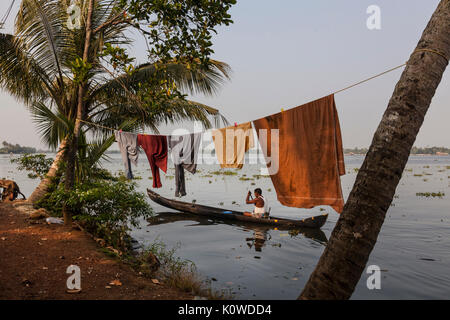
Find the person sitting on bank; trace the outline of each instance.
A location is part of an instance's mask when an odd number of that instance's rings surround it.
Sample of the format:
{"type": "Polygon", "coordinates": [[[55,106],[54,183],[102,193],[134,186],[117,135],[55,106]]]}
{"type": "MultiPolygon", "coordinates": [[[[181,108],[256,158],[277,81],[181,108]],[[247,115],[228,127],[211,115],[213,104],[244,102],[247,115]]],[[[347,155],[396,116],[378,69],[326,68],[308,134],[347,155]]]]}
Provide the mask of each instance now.
{"type": "Polygon", "coordinates": [[[247,216],[258,218],[262,218],[265,214],[266,212],[267,204],[265,199],[262,195],[262,191],[259,187],[254,190],[255,198],[251,200],[250,199],[250,198],[252,194],[249,190],[246,200],[246,204],[253,204],[255,205],[254,210],[252,213],[248,212],[244,212],[244,215],[247,216]]]}

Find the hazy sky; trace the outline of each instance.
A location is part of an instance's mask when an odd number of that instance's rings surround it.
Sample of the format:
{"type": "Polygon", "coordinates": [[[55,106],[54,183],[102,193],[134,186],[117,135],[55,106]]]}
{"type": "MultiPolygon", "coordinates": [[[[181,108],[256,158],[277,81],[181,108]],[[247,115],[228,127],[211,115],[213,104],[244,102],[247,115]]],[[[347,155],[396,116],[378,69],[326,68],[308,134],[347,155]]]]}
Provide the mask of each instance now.
{"type": "MultiPolygon", "coordinates": [[[[406,62],[417,43],[439,0],[318,0],[314,1],[284,0],[280,1],[258,0],[238,0],[238,4],[232,9],[233,25],[221,28],[214,40],[215,59],[224,61],[231,65],[233,72],[232,78],[215,97],[190,97],[196,100],[220,109],[230,122],[245,122],[314,100],[358,81],[406,62]],[[369,5],[378,5],[381,9],[381,30],[369,30],[365,23],[369,16],[366,12],[369,5]]],[[[345,147],[368,146],[400,76],[402,69],[337,95],[336,100],[342,128],[345,147]]],[[[448,125],[450,117],[450,72],[446,71],[416,142],[417,146],[437,145],[450,147],[450,130],[448,125]]],[[[6,93],[0,91],[0,141],[6,140],[24,145],[43,146],[27,111],[23,105],[17,102],[6,93]]],[[[131,48],[141,62],[145,57],[145,47],[141,39],[131,48]]],[[[7,22],[6,31],[11,32],[17,6],[7,22]]],[[[0,0],[0,17],[4,14],[10,1],[0,0]]],[[[162,133],[169,133],[171,128],[162,128],[162,133]]]]}

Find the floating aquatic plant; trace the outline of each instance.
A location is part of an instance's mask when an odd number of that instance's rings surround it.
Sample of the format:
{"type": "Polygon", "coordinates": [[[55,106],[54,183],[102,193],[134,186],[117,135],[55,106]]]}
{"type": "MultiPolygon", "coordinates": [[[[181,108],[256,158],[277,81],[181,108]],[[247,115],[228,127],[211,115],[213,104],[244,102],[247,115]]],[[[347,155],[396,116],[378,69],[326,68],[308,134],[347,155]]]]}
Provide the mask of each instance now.
{"type": "Polygon", "coordinates": [[[445,193],[441,192],[436,192],[438,193],[432,192],[433,193],[427,192],[423,192],[425,193],[416,193],[416,196],[423,197],[434,197],[443,198],[445,195],[445,193]]]}
{"type": "Polygon", "coordinates": [[[213,175],[225,175],[232,176],[237,175],[237,172],[226,170],[228,171],[217,171],[209,172],[213,175]]]}
{"type": "Polygon", "coordinates": [[[271,176],[269,175],[261,175],[257,174],[252,176],[257,179],[264,178],[268,178],[271,176]]]}

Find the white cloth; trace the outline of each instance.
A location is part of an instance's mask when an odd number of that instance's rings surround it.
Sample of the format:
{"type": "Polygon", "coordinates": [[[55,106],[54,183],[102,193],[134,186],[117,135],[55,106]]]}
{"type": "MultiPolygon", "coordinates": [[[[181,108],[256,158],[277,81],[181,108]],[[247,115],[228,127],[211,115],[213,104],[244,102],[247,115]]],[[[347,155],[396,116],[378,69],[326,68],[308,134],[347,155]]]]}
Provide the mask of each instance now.
{"type": "Polygon", "coordinates": [[[264,207],[262,207],[260,208],[255,206],[253,214],[254,217],[261,218],[264,214],[265,212],[264,207]]]}

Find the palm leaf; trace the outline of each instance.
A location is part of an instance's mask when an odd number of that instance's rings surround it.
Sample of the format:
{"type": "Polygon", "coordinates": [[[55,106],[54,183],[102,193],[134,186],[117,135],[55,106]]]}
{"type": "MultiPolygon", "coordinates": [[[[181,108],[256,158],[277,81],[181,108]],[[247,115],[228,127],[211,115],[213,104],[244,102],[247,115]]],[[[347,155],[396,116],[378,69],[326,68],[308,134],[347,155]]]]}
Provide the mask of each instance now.
{"type": "Polygon", "coordinates": [[[29,108],[32,114],[32,118],[33,122],[37,125],[37,129],[45,143],[52,148],[56,149],[62,140],[66,137],[72,135],[74,127],[74,122],[58,111],[54,112],[43,103],[41,102],[34,102],[29,108]]]}
{"type": "Polygon", "coordinates": [[[22,42],[18,41],[17,37],[7,34],[0,34],[0,85],[12,95],[26,104],[30,104],[33,100],[41,100],[49,96],[57,97],[56,90],[45,71],[31,58],[27,54],[22,42]]]}

